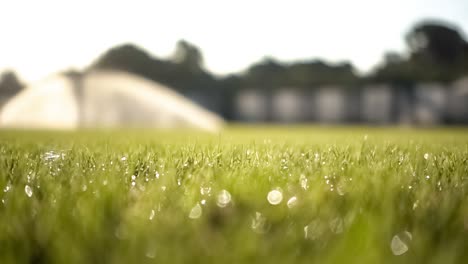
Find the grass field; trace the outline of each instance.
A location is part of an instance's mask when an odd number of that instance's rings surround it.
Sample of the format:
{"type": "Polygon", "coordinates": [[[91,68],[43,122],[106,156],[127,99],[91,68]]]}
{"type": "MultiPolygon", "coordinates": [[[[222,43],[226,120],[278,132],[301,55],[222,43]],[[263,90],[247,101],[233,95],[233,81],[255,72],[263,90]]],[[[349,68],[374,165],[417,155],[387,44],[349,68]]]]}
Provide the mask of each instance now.
{"type": "Polygon", "coordinates": [[[55,132],[0,131],[0,263],[346,263],[468,263],[468,129],[343,128],[339,127],[232,127],[217,136],[191,132],[161,131],[105,131],[55,132]]]}

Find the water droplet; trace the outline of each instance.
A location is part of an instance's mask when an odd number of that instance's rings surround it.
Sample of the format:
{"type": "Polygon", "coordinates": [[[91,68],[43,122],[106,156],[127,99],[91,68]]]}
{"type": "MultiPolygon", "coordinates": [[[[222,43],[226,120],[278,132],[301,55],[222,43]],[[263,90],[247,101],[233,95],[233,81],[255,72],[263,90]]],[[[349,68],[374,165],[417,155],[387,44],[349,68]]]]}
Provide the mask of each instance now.
{"type": "Polygon", "coordinates": [[[200,193],[203,195],[208,195],[208,197],[211,193],[211,187],[207,186],[203,186],[201,187],[200,188],[200,193]]]}
{"type": "Polygon", "coordinates": [[[406,253],[409,249],[408,243],[412,240],[412,236],[410,232],[406,231],[394,236],[391,241],[391,249],[393,254],[398,256],[399,255],[406,253]]]}
{"type": "Polygon", "coordinates": [[[158,171],[156,171],[155,174],[155,178],[158,179],[159,179],[160,175],[158,171]]]}
{"type": "Polygon", "coordinates": [[[298,197],[294,196],[290,198],[287,203],[288,208],[292,208],[296,206],[298,202],[297,199],[297,198],[298,197]]]}
{"type": "Polygon", "coordinates": [[[425,176],[426,180],[429,180],[431,178],[429,177],[431,176],[427,175],[425,176]]]}
{"type": "Polygon", "coordinates": [[[200,201],[201,205],[206,205],[206,200],[204,199],[200,201]]]}
{"type": "Polygon", "coordinates": [[[25,188],[25,192],[28,197],[31,197],[33,194],[32,188],[28,185],[26,185],[25,188]]]}
{"type": "Polygon", "coordinates": [[[429,153],[425,153],[424,155],[424,159],[427,160],[428,160],[429,156],[429,153]]]}
{"type": "Polygon", "coordinates": [[[131,178],[132,182],[133,181],[136,179],[136,175],[132,175],[131,178]]]}
{"type": "Polygon", "coordinates": [[[337,193],[341,196],[342,196],[346,193],[345,189],[345,185],[342,183],[338,183],[336,187],[337,193]]]}
{"type": "Polygon", "coordinates": [[[198,219],[202,214],[202,208],[198,202],[191,210],[189,216],[189,218],[194,219],[198,219]]]}
{"type": "Polygon", "coordinates": [[[339,216],[331,221],[329,225],[332,232],[336,233],[334,234],[339,234],[343,232],[343,221],[339,216]]]}
{"type": "Polygon", "coordinates": [[[11,186],[9,182],[5,187],[4,190],[5,194],[7,192],[11,189],[11,186]]]}
{"type": "Polygon", "coordinates": [[[217,199],[217,204],[218,206],[223,208],[227,206],[231,201],[231,195],[227,190],[223,190],[218,194],[217,199]]]}
{"type": "Polygon", "coordinates": [[[309,239],[314,240],[318,239],[323,233],[325,228],[324,229],[323,223],[322,223],[318,220],[314,220],[306,226],[304,228],[304,235],[305,239],[309,239]]]}
{"type": "Polygon", "coordinates": [[[62,153],[62,154],[54,152],[55,151],[48,151],[43,154],[43,159],[46,161],[52,161],[57,159],[61,157],[64,158],[65,154],[62,153]]]}
{"type": "Polygon", "coordinates": [[[282,192],[278,190],[273,190],[268,193],[267,198],[268,202],[273,205],[276,205],[280,204],[283,198],[282,192]]]}
{"type": "Polygon", "coordinates": [[[84,184],[82,186],[82,191],[85,192],[87,190],[87,186],[88,185],[84,184]]]}
{"type": "Polygon", "coordinates": [[[302,189],[307,190],[309,186],[308,185],[308,180],[304,174],[301,174],[300,179],[300,184],[302,189]]]}
{"type": "Polygon", "coordinates": [[[149,258],[154,259],[156,256],[156,252],[155,250],[150,248],[150,249],[147,250],[145,256],[149,258]]]}
{"type": "Polygon", "coordinates": [[[320,154],[318,153],[314,153],[314,161],[317,162],[318,162],[320,158],[320,154]]]}
{"type": "Polygon", "coordinates": [[[149,216],[149,220],[153,220],[153,219],[155,215],[155,211],[152,209],[149,216]]]}
{"type": "Polygon", "coordinates": [[[131,185],[133,188],[136,184],[136,182],[134,181],[133,182],[132,180],[131,185]]]}
{"type": "Polygon", "coordinates": [[[265,233],[266,231],[266,219],[260,212],[256,212],[254,218],[252,218],[251,227],[256,233],[265,233]]]}
{"type": "Polygon", "coordinates": [[[124,155],[123,158],[122,156],[120,160],[122,161],[126,161],[127,159],[126,155],[125,157],[124,155]]]}

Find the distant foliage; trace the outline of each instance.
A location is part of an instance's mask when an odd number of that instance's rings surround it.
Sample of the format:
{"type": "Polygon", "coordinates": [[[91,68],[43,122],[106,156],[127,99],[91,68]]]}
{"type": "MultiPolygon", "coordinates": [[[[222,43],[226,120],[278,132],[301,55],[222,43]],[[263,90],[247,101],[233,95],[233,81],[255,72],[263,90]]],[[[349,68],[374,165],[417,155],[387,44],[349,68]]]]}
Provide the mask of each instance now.
{"type": "MultiPolygon", "coordinates": [[[[409,51],[409,55],[405,60],[400,56],[395,61],[395,57],[387,56],[382,66],[377,69],[371,78],[374,80],[400,84],[413,84],[417,82],[450,82],[462,77],[468,73],[468,44],[459,30],[455,27],[445,22],[437,21],[424,21],[414,26],[412,30],[406,35],[406,41],[409,51]]],[[[396,53],[389,53],[394,55],[396,53]]]]}
{"type": "Polygon", "coordinates": [[[181,91],[217,90],[228,91],[245,88],[270,89],[289,87],[305,89],[311,89],[326,85],[338,85],[346,87],[351,87],[368,82],[384,82],[393,84],[410,86],[420,82],[451,82],[463,76],[468,74],[468,44],[460,30],[448,23],[439,21],[422,21],[414,26],[405,37],[407,45],[407,55],[391,52],[385,54],[383,62],[372,73],[365,76],[358,76],[352,64],[348,62],[337,63],[333,65],[319,60],[308,60],[285,63],[268,57],[251,65],[246,71],[225,77],[217,77],[203,68],[203,56],[198,47],[184,40],[178,42],[173,56],[168,59],[160,59],[150,55],[145,51],[131,44],[122,45],[111,49],[105,53],[93,64],[92,68],[108,68],[128,71],[171,86],[181,91]]]}
{"type": "Polygon", "coordinates": [[[4,71],[0,76],[0,95],[11,95],[16,93],[20,91],[24,86],[17,76],[13,71],[4,71]]]}
{"type": "Polygon", "coordinates": [[[212,75],[204,70],[202,66],[202,55],[198,48],[191,44],[185,41],[180,41],[172,58],[167,60],[156,58],[150,55],[145,51],[131,44],[127,44],[113,48],[108,51],[99,58],[91,67],[93,69],[114,69],[127,71],[144,77],[173,87],[179,90],[204,89],[207,87],[213,87],[214,83],[214,79],[212,75]]]}

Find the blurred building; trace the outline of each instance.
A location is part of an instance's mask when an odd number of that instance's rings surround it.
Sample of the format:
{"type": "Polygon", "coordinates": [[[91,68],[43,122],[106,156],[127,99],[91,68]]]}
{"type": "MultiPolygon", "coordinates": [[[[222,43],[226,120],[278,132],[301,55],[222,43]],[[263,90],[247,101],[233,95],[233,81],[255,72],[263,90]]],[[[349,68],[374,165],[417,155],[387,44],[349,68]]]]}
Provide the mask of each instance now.
{"type": "Polygon", "coordinates": [[[346,99],[344,95],[344,90],[340,87],[328,87],[326,86],[319,89],[316,94],[314,99],[317,121],[324,123],[339,123],[345,121],[345,115],[346,99]]]}
{"type": "Polygon", "coordinates": [[[310,102],[305,94],[305,92],[291,87],[287,87],[276,90],[272,97],[272,119],[287,123],[304,121],[308,119],[307,113],[307,109],[310,102]]]}
{"type": "Polygon", "coordinates": [[[236,121],[237,120],[248,122],[264,122],[269,120],[270,104],[271,99],[265,91],[258,89],[249,88],[251,89],[240,90],[235,96],[234,94],[235,100],[234,108],[233,110],[236,121]]]}
{"type": "Polygon", "coordinates": [[[455,82],[447,91],[447,95],[446,99],[447,101],[446,105],[447,115],[447,123],[468,123],[468,76],[455,82]]]}
{"type": "MultiPolygon", "coordinates": [[[[234,113],[232,120],[244,122],[269,122],[290,123],[301,122],[324,123],[359,123],[383,125],[388,124],[403,124],[426,125],[449,124],[468,124],[468,76],[449,85],[437,83],[421,83],[414,86],[401,86],[379,83],[357,87],[335,86],[321,86],[308,89],[293,87],[284,87],[277,89],[254,88],[240,89],[232,95],[234,103],[230,112],[234,113]]],[[[205,102],[210,102],[210,94],[205,94],[205,102]]],[[[219,100],[215,97],[211,97],[212,100],[219,100]]],[[[223,98],[224,102],[230,98],[223,98]]]]}
{"type": "MultiPolygon", "coordinates": [[[[85,74],[71,73],[55,75],[24,89],[7,103],[0,114],[0,125],[12,127],[58,128],[94,127],[98,126],[113,127],[133,126],[144,127],[195,127],[212,131],[218,130],[223,122],[221,116],[229,120],[241,122],[316,123],[358,123],[383,125],[388,124],[407,124],[426,125],[449,124],[468,124],[468,76],[450,84],[430,83],[422,83],[412,86],[401,86],[379,83],[353,87],[334,85],[317,86],[307,89],[303,87],[258,88],[254,87],[231,89],[227,91],[210,87],[177,92],[160,84],[129,73],[98,70],[85,74]]],[[[14,94],[2,93],[0,99],[7,100],[14,94]]]]}
{"type": "Polygon", "coordinates": [[[446,108],[447,104],[446,99],[449,93],[448,88],[436,83],[424,83],[416,86],[415,90],[415,94],[414,115],[414,120],[416,123],[425,125],[438,124],[443,122],[446,116],[446,108]]]}

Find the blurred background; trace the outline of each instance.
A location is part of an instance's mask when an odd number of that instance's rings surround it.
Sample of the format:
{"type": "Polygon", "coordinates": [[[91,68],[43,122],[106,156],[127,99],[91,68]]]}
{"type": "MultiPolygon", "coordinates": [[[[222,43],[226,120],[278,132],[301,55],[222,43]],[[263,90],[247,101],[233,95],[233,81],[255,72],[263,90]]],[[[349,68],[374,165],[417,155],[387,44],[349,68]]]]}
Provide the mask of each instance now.
{"type": "Polygon", "coordinates": [[[73,120],[73,126],[108,124],[158,125],[173,126],[186,122],[213,130],[217,128],[204,119],[244,122],[443,125],[468,123],[468,41],[464,31],[468,26],[468,2],[460,0],[398,1],[321,1],[312,1],[199,1],[75,1],[1,1],[0,6],[0,97],[1,125],[8,126],[39,124],[48,118],[48,123],[38,126],[49,127],[51,123],[73,120]],[[91,72],[128,72],[123,78],[121,74],[89,77],[91,72]],[[149,82],[141,83],[140,78],[152,82],[155,92],[143,92],[153,87],[149,82]],[[159,116],[145,119],[141,116],[159,116]],[[72,107],[79,110],[63,110],[72,107]]]}

